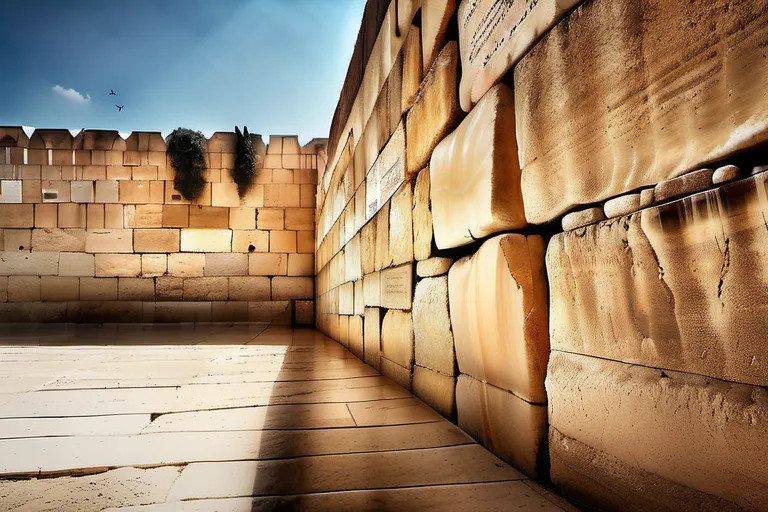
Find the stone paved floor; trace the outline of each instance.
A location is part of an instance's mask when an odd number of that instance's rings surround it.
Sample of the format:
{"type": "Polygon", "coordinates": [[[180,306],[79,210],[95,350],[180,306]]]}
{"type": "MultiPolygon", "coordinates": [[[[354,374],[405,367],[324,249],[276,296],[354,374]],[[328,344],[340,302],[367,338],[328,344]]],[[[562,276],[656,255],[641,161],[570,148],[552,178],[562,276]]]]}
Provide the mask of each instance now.
{"type": "Polygon", "coordinates": [[[0,326],[0,510],[53,510],[230,511],[303,510],[326,511],[393,510],[446,511],[559,510],[568,505],[509,467],[405,390],[363,363],[338,344],[316,331],[254,325],[87,326],[63,325],[0,326]]]}

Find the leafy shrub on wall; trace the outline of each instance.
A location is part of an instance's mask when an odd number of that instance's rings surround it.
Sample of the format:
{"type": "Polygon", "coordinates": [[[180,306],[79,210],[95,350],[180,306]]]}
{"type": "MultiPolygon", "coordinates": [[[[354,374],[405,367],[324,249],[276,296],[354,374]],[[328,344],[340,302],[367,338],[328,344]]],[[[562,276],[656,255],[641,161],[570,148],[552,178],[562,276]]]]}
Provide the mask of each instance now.
{"type": "Polygon", "coordinates": [[[230,172],[233,180],[237,185],[240,198],[244,197],[252,185],[257,173],[255,152],[253,142],[246,126],[242,132],[235,126],[236,140],[236,149],[234,167],[230,172]]]}
{"type": "Polygon", "coordinates": [[[207,140],[201,132],[183,128],[178,128],[169,135],[167,142],[167,151],[170,157],[171,164],[175,170],[174,186],[186,200],[195,200],[199,198],[205,185],[204,174],[206,170],[206,156],[207,140]]]}

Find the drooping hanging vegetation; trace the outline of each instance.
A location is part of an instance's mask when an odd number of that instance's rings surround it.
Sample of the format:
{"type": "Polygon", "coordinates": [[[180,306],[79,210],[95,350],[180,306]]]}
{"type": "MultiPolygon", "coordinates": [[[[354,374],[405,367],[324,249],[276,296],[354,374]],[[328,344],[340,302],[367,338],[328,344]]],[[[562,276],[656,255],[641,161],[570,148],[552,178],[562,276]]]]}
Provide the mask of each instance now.
{"type": "Polygon", "coordinates": [[[206,170],[206,156],[207,140],[201,132],[183,128],[178,128],[169,135],[167,142],[167,151],[170,157],[171,164],[175,170],[174,186],[182,195],[185,199],[193,201],[199,198],[203,190],[205,183],[204,175],[206,170]]]}
{"type": "Polygon", "coordinates": [[[257,172],[256,165],[256,160],[253,143],[246,126],[242,133],[237,126],[235,127],[236,139],[236,149],[234,167],[230,172],[233,180],[237,185],[239,197],[242,198],[246,195],[253,183],[257,172]]]}

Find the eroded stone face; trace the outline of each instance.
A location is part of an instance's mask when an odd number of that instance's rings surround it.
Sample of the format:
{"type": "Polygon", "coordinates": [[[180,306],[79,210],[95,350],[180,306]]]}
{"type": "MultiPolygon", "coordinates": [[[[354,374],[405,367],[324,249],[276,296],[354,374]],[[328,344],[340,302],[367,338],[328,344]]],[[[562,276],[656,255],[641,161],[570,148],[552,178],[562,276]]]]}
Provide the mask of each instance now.
{"type": "Polygon", "coordinates": [[[546,278],[544,270],[544,242],[541,237],[510,234],[493,238],[484,243],[475,255],[456,262],[449,272],[450,311],[458,365],[461,372],[511,392],[529,402],[546,403],[544,380],[549,351],[547,324],[548,311],[546,278]]]}
{"type": "Polygon", "coordinates": [[[448,276],[424,279],[417,283],[414,297],[413,310],[413,318],[415,341],[415,359],[417,364],[449,376],[453,376],[455,372],[455,363],[454,346],[448,302],[448,276]]]}
{"type": "Polygon", "coordinates": [[[542,0],[535,2],[520,0],[505,1],[491,0],[464,0],[459,4],[458,13],[459,39],[461,51],[462,75],[460,90],[461,105],[464,111],[469,112],[474,104],[517,63],[520,58],[560,19],[574,6],[582,0],[542,0]]]}
{"type": "Polygon", "coordinates": [[[727,0],[698,0],[682,4],[673,0],[598,0],[585,3],[555,27],[516,65],[514,73],[523,193],[527,220],[537,225],[551,220],[578,204],[590,204],[682,174],[768,139],[768,104],[764,96],[768,67],[762,44],[768,37],[768,8],[763,0],[748,0],[734,5],[727,0]]]}
{"type": "Polygon", "coordinates": [[[768,347],[765,342],[768,323],[766,308],[768,301],[768,233],[763,219],[768,218],[768,174],[764,173],[686,198],[556,236],[550,242],[547,255],[551,310],[550,328],[552,348],[660,368],[690,372],[733,381],[763,386],[768,385],[768,347]]]}
{"type": "Polygon", "coordinates": [[[455,130],[440,143],[432,154],[430,167],[432,216],[436,246],[441,249],[452,248],[471,243],[475,240],[504,230],[519,229],[526,225],[520,186],[520,167],[518,162],[515,129],[514,101],[512,92],[506,85],[498,85],[492,89],[455,130]]]}
{"type": "MultiPolygon", "coordinates": [[[[614,457],[625,464],[651,473],[675,483],[727,500],[747,509],[763,509],[768,507],[768,446],[765,442],[768,431],[768,393],[764,388],[715,380],[707,377],[638,366],[586,356],[553,351],[547,381],[550,404],[550,423],[557,431],[594,449],[614,457]]],[[[613,483],[610,477],[600,483],[608,489],[613,483]]]]}

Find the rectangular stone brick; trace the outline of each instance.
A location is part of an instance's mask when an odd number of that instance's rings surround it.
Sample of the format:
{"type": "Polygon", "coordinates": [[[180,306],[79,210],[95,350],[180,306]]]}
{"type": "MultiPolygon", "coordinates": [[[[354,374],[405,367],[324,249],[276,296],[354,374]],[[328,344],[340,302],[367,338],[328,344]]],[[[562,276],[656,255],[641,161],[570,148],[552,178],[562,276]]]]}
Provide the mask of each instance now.
{"type": "Polygon", "coordinates": [[[104,227],[107,229],[121,229],[124,227],[123,216],[123,206],[119,204],[105,204],[105,223],[104,227]]]}
{"type": "Polygon", "coordinates": [[[273,253],[257,253],[248,255],[249,260],[249,274],[255,276],[267,276],[286,275],[288,267],[289,255],[273,253]]]}
{"type": "Polygon", "coordinates": [[[285,209],[285,230],[306,231],[313,231],[315,226],[314,209],[302,208],[298,209],[292,208],[285,209]]]}
{"type": "Polygon", "coordinates": [[[221,300],[227,300],[228,296],[228,278],[224,277],[202,277],[198,278],[189,278],[184,280],[183,287],[183,296],[184,300],[204,301],[221,300]]]}
{"type": "Polygon", "coordinates": [[[313,299],[314,282],[313,278],[305,277],[289,277],[277,276],[272,279],[272,300],[279,300],[302,299],[313,299]]]}
{"type": "Polygon", "coordinates": [[[168,271],[169,275],[177,277],[201,277],[204,275],[205,261],[205,254],[168,254],[168,271]]]}
{"type": "Polygon", "coordinates": [[[34,227],[39,228],[56,228],[58,220],[58,206],[55,204],[36,204],[34,207],[34,227]]]}
{"type": "Polygon", "coordinates": [[[421,170],[417,176],[414,188],[413,208],[412,217],[413,215],[414,255],[415,259],[420,261],[428,259],[431,255],[432,251],[433,231],[433,222],[430,187],[431,179],[430,168],[421,170]]]}
{"type": "MultiPolygon", "coordinates": [[[[87,165],[82,167],[78,173],[77,180],[89,180],[93,181],[98,180],[106,180],[106,166],[102,165],[87,165]]],[[[68,162],[60,162],[63,164],[72,163],[71,160],[68,162]]]]}
{"type": "Polygon", "coordinates": [[[456,378],[418,365],[414,365],[413,370],[412,387],[413,393],[423,400],[424,402],[446,418],[452,418],[455,414],[455,396],[456,378]]]}
{"type": "Polygon", "coordinates": [[[176,229],[136,229],[134,232],[134,252],[141,253],[173,253],[180,251],[180,230],[176,229]]]}
{"type": "Polygon", "coordinates": [[[314,276],[314,255],[310,254],[288,254],[288,261],[287,272],[289,276],[314,276]]]}
{"type": "Polygon", "coordinates": [[[297,252],[297,231],[270,231],[269,235],[270,239],[270,246],[269,248],[270,252],[285,253],[293,253],[297,252]]]}
{"type": "MultiPolygon", "coordinates": [[[[456,363],[453,334],[451,328],[451,319],[449,313],[448,276],[424,279],[417,282],[413,304],[413,316],[415,347],[415,362],[419,365],[447,376],[454,376],[456,363]]],[[[424,376],[426,381],[441,381],[433,376],[424,376]]]]}
{"type": "Polygon", "coordinates": [[[413,288],[413,264],[407,264],[402,266],[384,270],[380,273],[381,306],[391,309],[410,309],[412,304],[413,288]]]}
{"type": "Polygon", "coordinates": [[[61,252],[59,259],[59,269],[58,274],[61,276],[86,277],[91,277],[95,275],[95,257],[91,254],[75,253],[61,252]]]}
{"type": "Polygon", "coordinates": [[[229,279],[229,296],[230,300],[247,301],[261,301],[270,300],[271,296],[271,286],[269,277],[238,277],[229,279]]]}
{"type": "Polygon", "coordinates": [[[119,181],[119,202],[125,204],[147,204],[150,200],[150,181],[119,181]]]}
{"type": "Polygon", "coordinates": [[[539,235],[528,236],[512,234],[498,236],[485,242],[475,255],[460,260],[453,265],[449,273],[450,317],[455,341],[456,357],[460,371],[482,381],[512,392],[519,397],[532,403],[546,403],[544,381],[549,353],[547,288],[547,279],[544,267],[544,241],[539,235]]]}
{"type": "Polygon", "coordinates": [[[121,230],[115,229],[99,230],[87,231],[86,238],[85,252],[92,253],[129,253],[133,252],[133,237],[132,230],[128,229],[121,230]]]}
{"type": "Polygon", "coordinates": [[[297,252],[305,254],[315,254],[315,233],[308,231],[298,231],[297,234],[297,252]]]}
{"type": "Polygon", "coordinates": [[[414,261],[413,234],[413,219],[412,215],[413,205],[413,191],[411,182],[407,182],[401,186],[392,198],[390,206],[389,232],[389,257],[392,265],[397,265],[403,263],[414,261]]]}
{"type": "Polygon", "coordinates": [[[88,204],[86,211],[86,229],[105,229],[105,209],[103,204],[88,204]]]}
{"type": "Polygon", "coordinates": [[[281,209],[277,209],[259,208],[257,214],[257,227],[261,230],[285,230],[285,210],[281,209]]]}
{"type": "Polygon", "coordinates": [[[200,206],[192,206],[190,209],[189,226],[192,228],[229,228],[229,208],[224,208],[200,206]]]}
{"type": "Polygon", "coordinates": [[[241,252],[245,253],[262,252],[269,252],[269,231],[253,230],[233,230],[232,252],[241,252]]]}
{"type": "Polygon", "coordinates": [[[162,227],[163,221],[163,205],[136,205],[135,208],[133,227],[138,228],[158,228],[162,227]]]}
{"type": "Polygon", "coordinates": [[[0,255],[0,275],[13,276],[36,275],[34,276],[51,275],[58,275],[59,252],[2,252],[0,255]]]}
{"type": "Polygon", "coordinates": [[[70,196],[73,203],[90,203],[94,202],[95,194],[95,188],[94,181],[71,181],[71,192],[70,196]]]}
{"type": "Polygon", "coordinates": [[[161,181],[150,181],[150,197],[149,202],[156,204],[163,204],[165,196],[165,183],[161,181]]]}
{"type": "Polygon", "coordinates": [[[120,165],[111,165],[107,167],[107,180],[130,180],[132,175],[131,171],[131,167],[120,165]]]}
{"type": "Polygon", "coordinates": [[[153,181],[158,179],[158,171],[156,166],[146,165],[132,167],[132,180],[138,180],[153,181]]]}
{"type": "Polygon", "coordinates": [[[43,276],[40,283],[41,288],[40,299],[44,301],[59,302],[75,301],[79,300],[79,281],[78,277],[43,276]]]}
{"type": "Polygon", "coordinates": [[[379,370],[381,366],[380,332],[381,326],[380,308],[366,308],[364,318],[364,362],[379,370]]]}
{"type": "Polygon", "coordinates": [[[232,231],[228,229],[189,229],[181,229],[181,251],[186,252],[230,252],[232,249],[232,231]]]}
{"type": "Polygon", "coordinates": [[[141,273],[141,256],[134,254],[97,254],[95,257],[95,277],[138,277],[141,273]]]}
{"type": "Polygon", "coordinates": [[[244,276],[248,275],[248,255],[239,253],[229,253],[225,254],[205,254],[205,276],[244,276]]]}
{"type": "Polygon", "coordinates": [[[58,227],[63,228],[86,228],[87,224],[87,212],[85,204],[67,203],[60,203],[58,210],[58,227]]]}
{"type": "Polygon", "coordinates": [[[23,196],[22,191],[22,180],[2,180],[0,183],[0,203],[22,203],[23,196]]]}
{"type": "Polygon", "coordinates": [[[118,294],[118,282],[117,278],[108,278],[80,277],[80,300],[85,301],[89,300],[98,301],[102,301],[117,300],[118,294]]]}
{"type": "Polygon", "coordinates": [[[31,251],[31,239],[32,229],[5,229],[3,235],[3,251],[31,251]]]}
{"type": "Polygon", "coordinates": [[[163,227],[175,227],[182,228],[189,227],[189,205],[163,205],[162,224],[163,227]]]}
{"type": "Polygon", "coordinates": [[[256,229],[256,210],[252,207],[241,207],[237,208],[231,208],[229,215],[229,225],[230,229],[245,230],[252,230],[256,229]]]}
{"type": "Polygon", "coordinates": [[[489,91],[456,130],[445,138],[434,151],[430,165],[432,219],[437,247],[443,249],[458,247],[499,232],[523,228],[527,226],[520,187],[521,172],[517,157],[517,146],[515,134],[514,98],[512,92],[507,86],[500,84],[489,91]]]}
{"type": "Polygon", "coordinates": [[[39,180],[24,180],[22,184],[22,203],[39,203],[42,199],[42,190],[41,186],[42,182],[39,180]]]}
{"type": "Polygon", "coordinates": [[[236,207],[240,206],[240,199],[238,195],[237,184],[224,182],[222,183],[211,183],[212,199],[211,205],[215,207],[236,207]]]}
{"type": "Polygon", "coordinates": [[[149,301],[155,300],[155,284],[154,279],[140,278],[120,278],[118,281],[118,296],[119,300],[128,301],[132,300],[149,301]]]}
{"type": "Polygon", "coordinates": [[[141,259],[141,277],[157,277],[165,275],[168,271],[168,256],[163,254],[142,254],[141,259]]]}
{"type": "Polygon", "coordinates": [[[0,228],[30,228],[34,226],[34,205],[30,204],[0,204],[0,228]]]}
{"type": "Polygon", "coordinates": [[[33,302],[41,300],[41,278],[38,276],[17,276],[13,275],[8,278],[8,302],[33,302]]]}

